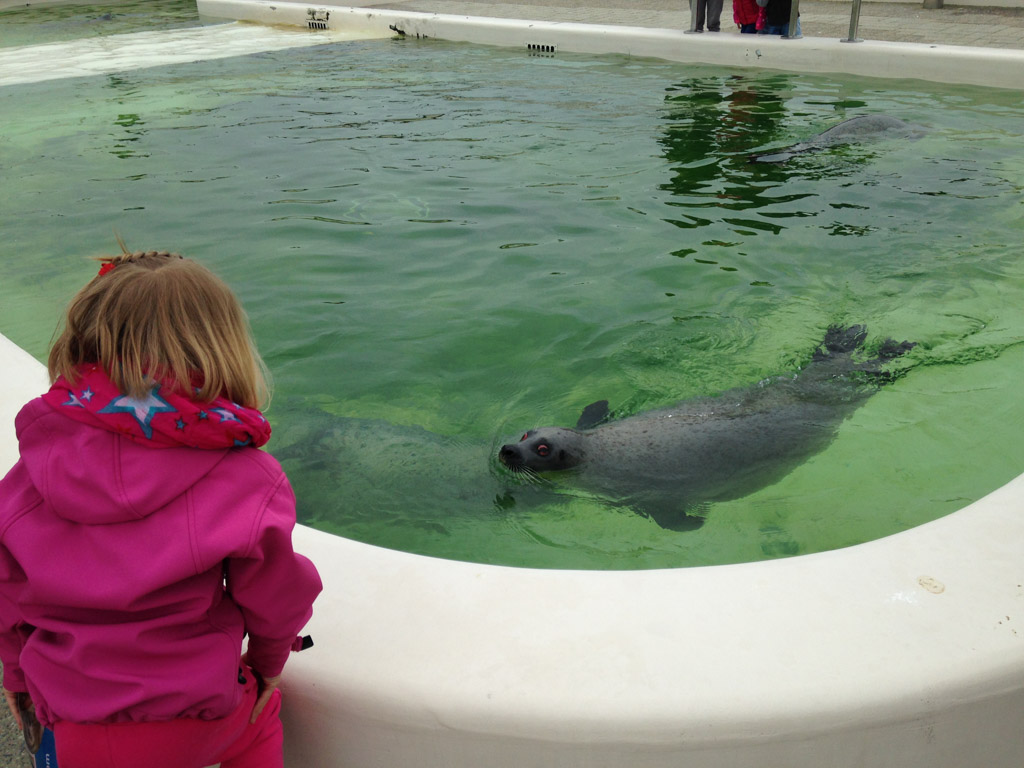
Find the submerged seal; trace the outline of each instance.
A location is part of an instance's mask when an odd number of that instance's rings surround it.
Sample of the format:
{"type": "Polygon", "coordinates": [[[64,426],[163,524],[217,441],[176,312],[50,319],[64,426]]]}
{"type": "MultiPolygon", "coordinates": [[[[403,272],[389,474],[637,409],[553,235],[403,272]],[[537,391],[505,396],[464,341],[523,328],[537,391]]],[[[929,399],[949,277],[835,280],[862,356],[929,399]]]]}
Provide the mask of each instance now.
{"type": "Polygon", "coordinates": [[[919,137],[924,133],[922,128],[888,115],[863,115],[850,118],[835,125],[808,140],[761,154],[751,155],[750,162],[778,163],[785,162],[797,154],[825,149],[835,145],[876,140],[884,138],[919,137]]]}
{"type": "Polygon", "coordinates": [[[613,421],[606,400],[587,406],[575,428],[547,427],[527,431],[518,442],[501,446],[498,460],[513,472],[536,473],[569,470],[581,486],[628,506],[666,528],[684,531],[703,523],[703,508],[710,502],[736,499],[774,482],[829,443],[842,420],[894,376],[884,371],[881,364],[904,353],[915,345],[886,340],[872,359],[857,362],[853,353],[862,346],[867,333],[864,326],[832,327],[806,367],[796,375],[768,379],[746,388],[735,389],[713,397],[703,397],[613,421]]]}

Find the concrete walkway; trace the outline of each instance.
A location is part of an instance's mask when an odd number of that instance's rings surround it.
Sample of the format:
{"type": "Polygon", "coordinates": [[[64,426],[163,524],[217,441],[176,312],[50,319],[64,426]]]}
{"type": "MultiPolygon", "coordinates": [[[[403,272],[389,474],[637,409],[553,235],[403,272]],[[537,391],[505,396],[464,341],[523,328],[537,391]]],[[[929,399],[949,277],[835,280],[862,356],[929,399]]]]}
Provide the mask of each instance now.
{"type": "MultiPolygon", "coordinates": [[[[885,41],[961,45],[997,48],[1024,49],[1024,5],[1013,7],[946,6],[940,9],[924,10],[919,3],[892,3],[866,2],[861,5],[858,38],[885,41]]],[[[387,0],[383,2],[351,3],[363,7],[515,19],[623,25],[673,29],[689,29],[690,13],[684,0],[520,0],[514,3],[497,0],[387,0]]],[[[834,0],[800,0],[801,25],[804,36],[844,39],[849,35],[851,3],[834,0]]],[[[732,19],[731,2],[726,2],[722,16],[722,34],[738,34],[732,19]]]]}

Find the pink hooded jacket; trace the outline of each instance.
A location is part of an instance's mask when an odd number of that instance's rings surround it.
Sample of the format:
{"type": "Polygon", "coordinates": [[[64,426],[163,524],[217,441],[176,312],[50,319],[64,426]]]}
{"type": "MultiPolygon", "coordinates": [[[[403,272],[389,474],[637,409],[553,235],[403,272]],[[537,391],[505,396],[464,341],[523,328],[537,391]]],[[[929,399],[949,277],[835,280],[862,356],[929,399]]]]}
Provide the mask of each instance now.
{"type": "Polygon", "coordinates": [[[265,677],[279,675],[322,585],[313,564],[292,550],[291,533],[295,523],[294,496],[281,468],[271,456],[251,446],[231,448],[154,447],[120,433],[126,430],[72,418],[42,397],[27,404],[15,420],[22,458],[0,483],[0,647],[5,689],[30,692],[44,725],[63,720],[80,723],[166,720],[184,717],[211,719],[226,717],[240,704],[239,661],[244,633],[248,633],[248,662],[265,677]]]}

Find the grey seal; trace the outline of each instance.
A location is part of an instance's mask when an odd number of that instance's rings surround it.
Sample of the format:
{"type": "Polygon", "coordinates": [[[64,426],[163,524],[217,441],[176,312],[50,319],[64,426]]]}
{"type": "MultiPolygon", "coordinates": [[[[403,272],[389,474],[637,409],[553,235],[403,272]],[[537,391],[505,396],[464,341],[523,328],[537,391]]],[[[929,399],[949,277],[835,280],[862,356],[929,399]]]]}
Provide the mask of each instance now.
{"type": "Polygon", "coordinates": [[[751,162],[780,163],[787,161],[797,154],[825,149],[837,145],[901,137],[918,138],[924,134],[923,128],[888,115],[871,114],[856,116],[845,120],[829,128],[808,140],[765,153],[752,155],[749,159],[751,162]]]}
{"type": "Polygon", "coordinates": [[[739,498],[780,479],[800,463],[829,444],[842,421],[896,374],[885,371],[882,365],[912,349],[914,343],[885,340],[869,359],[859,360],[855,354],[863,345],[867,333],[864,326],[831,327],[806,366],[796,374],[767,379],[746,387],[615,420],[603,400],[586,407],[575,428],[547,427],[525,431],[519,441],[501,446],[498,461],[513,472],[530,474],[566,471],[579,486],[630,507],[668,530],[689,530],[701,525],[708,503],[739,498]]]}

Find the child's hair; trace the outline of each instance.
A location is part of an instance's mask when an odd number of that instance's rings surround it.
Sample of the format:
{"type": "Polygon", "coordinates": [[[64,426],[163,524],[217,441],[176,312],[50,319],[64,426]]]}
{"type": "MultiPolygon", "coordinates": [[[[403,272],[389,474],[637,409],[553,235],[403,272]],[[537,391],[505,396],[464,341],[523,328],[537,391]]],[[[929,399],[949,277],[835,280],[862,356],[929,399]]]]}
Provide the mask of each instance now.
{"type": "Polygon", "coordinates": [[[237,298],[226,284],[203,265],[174,253],[152,251],[128,253],[122,244],[123,254],[101,258],[100,272],[73,297],[49,354],[48,366],[51,382],[61,375],[72,384],[76,383],[78,365],[98,363],[123,394],[138,398],[145,397],[157,383],[170,384],[191,395],[190,387],[199,387],[196,397],[204,402],[222,396],[247,407],[260,408],[270,396],[267,371],[254,345],[248,320],[237,298]]]}

